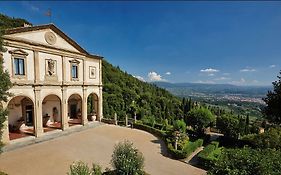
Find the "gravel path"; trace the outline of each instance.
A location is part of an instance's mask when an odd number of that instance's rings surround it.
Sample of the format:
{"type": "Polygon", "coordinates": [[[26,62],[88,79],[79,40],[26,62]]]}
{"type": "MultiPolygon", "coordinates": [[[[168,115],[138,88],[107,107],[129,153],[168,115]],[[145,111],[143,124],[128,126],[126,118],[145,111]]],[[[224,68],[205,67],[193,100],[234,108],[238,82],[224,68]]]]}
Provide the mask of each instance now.
{"type": "Polygon", "coordinates": [[[3,153],[0,157],[0,169],[10,175],[52,175],[64,175],[68,172],[70,164],[74,161],[82,160],[90,165],[93,163],[99,163],[105,170],[106,166],[111,168],[110,162],[113,149],[115,144],[126,139],[132,141],[137,148],[143,153],[145,160],[145,171],[152,175],[201,175],[206,173],[205,171],[182,162],[165,157],[166,152],[162,142],[152,135],[143,131],[110,125],[103,125],[98,127],[74,133],[70,135],[60,137],[55,139],[40,143],[17,149],[13,151],[3,153]]]}

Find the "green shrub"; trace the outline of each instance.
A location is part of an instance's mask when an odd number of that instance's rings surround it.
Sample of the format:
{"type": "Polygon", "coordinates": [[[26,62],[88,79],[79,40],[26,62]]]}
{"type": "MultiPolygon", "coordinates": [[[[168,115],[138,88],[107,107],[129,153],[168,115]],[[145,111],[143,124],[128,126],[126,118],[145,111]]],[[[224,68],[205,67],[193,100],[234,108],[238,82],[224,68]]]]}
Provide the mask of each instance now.
{"type": "Polygon", "coordinates": [[[203,140],[201,139],[199,139],[194,142],[188,142],[182,150],[175,150],[172,144],[173,143],[168,143],[167,150],[168,148],[168,153],[171,154],[172,157],[176,159],[182,159],[186,158],[192,154],[190,153],[193,153],[197,148],[202,146],[203,142],[203,140]]]}
{"type": "Polygon", "coordinates": [[[186,153],[186,157],[187,157],[192,154],[195,150],[203,145],[203,140],[201,139],[199,139],[194,142],[189,142],[189,144],[182,150],[186,153]]]}
{"type": "Polygon", "coordinates": [[[101,167],[98,165],[93,164],[93,165],[92,169],[89,168],[87,164],[81,161],[73,163],[70,167],[70,172],[66,174],[71,175],[102,175],[101,167]]]}
{"type": "Polygon", "coordinates": [[[218,148],[219,144],[219,142],[212,141],[209,145],[208,145],[198,154],[199,164],[204,167],[208,169],[214,165],[214,164],[219,158],[221,154],[221,149],[223,148],[218,148]]]}
{"type": "Polygon", "coordinates": [[[120,144],[115,145],[114,151],[112,157],[111,163],[114,168],[116,169],[116,173],[119,175],[135,175],[144,174],[143,168],[144,166],[144,158],[142,154],[135,148],[134,148],[132,143],[128,141],[124,141],[123,143],[118,143],[120,144]]]}
{"type": "Polygon", "coordinates": [[[154,126],[156,122],[154,117],[150,116],[146,116],[142,118],[142,120],[144,124],[150,126],[150,127],[154,127],[154,126]]]}
{"type": "Polygon", "coordinates": [[[281,175],[281,163],[280,159],[281,155],[281,152],[273,149],[267,149],[261,150],[253,149],[245,147],[241,149],[223,149],[220,158],[216,162],[211,168],[208,173],[210,175],[281,175]]]}
{"type": "Polygon", "coordinates": [[[9,175],[5,173],[4,172],[0,171],[0,175],[9,175]]]}
{"type": "Polygon", "coordinates": [[[186,125],[184,121],[185,120],[177,120],[175,121],[173,126],[175,131],[178,131],[182,133],[186,133],[186,125]]]}
{"type": "Polygon", "coordinates": [[[279,127],[275,128],[271,128],[267,131],[265,133],[259,134],[250,134],[243,137],[242,140],[246,144],[254,148],[262,148],[260,149],[270,148],[281,149],[281,128],[279,127]]]}

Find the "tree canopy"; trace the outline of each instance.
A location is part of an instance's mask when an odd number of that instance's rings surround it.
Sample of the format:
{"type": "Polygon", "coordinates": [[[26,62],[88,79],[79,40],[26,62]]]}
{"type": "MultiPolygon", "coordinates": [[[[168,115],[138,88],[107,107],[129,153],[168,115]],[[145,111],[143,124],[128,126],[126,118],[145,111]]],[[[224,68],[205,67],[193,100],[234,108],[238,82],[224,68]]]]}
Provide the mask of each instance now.
{"type": "Polygon", "coordinates": [[[268,92],[267,96],[263,99],[266,104],[266,106],[263,111],[264,115],[265,113],[266,120],[267,118],[270,122],[278,124],[281,124],[281,75],[281,70],[278,77],[277,75],[278,80],[277,80],[272,83],[273,85],[273,90],[268,92]]]}
{"type": "Polygon", "coordinates": [[[190,110],[187,115],[187,121],[186,121],[188,125],[192,126],[195,131],[200,134],[200,133],[202,134],[207,127],[212,123],[215,121],[215,117],[211,112],[211,111],[206,108],[202,107],[198,107],[190,110]]]}

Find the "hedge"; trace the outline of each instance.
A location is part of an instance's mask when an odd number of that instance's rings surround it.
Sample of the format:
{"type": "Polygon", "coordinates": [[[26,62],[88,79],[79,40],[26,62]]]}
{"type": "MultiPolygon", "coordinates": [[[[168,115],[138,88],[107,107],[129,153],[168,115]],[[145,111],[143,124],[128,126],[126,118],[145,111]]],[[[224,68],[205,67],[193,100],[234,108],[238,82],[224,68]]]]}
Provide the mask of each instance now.
{"type": "Polygon", "coordinates": [[[165,139],[166,135],[165,131],[160,130],[147,125],[142,124],[137,122],[138,123],[134,123],[133,125],[133,129],[134,128],[146,131],[162,139],[165,139]]]}
{"type": "Polygon", "coordinates": [[[201,139],[199,139],[194,142],[188,142],[183,149],[184,150],[175,150],[172,144],[170,143],[169,142],[167,147],[168,149],[168,153],[172,155],[173,158],[178,159],[182,159],[186,158],[192,154],[195,150],[203,145],[203,140],[201,139]]]}
{"type": "Polygon", "coordinates": [[[219,148],[219,142],[212,141],[209,145],[208,145],[198,154],[199,164],[205,168],[207,169],[211,168],[214,164],[219,158],[221,154],[222,148],[219,148]]]}
{"type": "Polygon", "coordinates": [[[115,124],[115,120],[113,119],[102,118],[101,121],[101,122],[109,124],[115,124]]]}

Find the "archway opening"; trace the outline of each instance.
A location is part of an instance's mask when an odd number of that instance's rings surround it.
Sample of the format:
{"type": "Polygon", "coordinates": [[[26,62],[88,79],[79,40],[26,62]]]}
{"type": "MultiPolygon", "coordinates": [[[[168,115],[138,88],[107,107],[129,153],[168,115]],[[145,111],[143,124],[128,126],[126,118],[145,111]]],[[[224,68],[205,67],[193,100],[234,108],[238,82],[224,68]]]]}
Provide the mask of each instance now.
{"type": "Polygon", "coordinates": [[[68,120],[69,126],[78,125],[82,124],[82,100],[81,96],[77,94],[74,94],[70,96],[68,100],[68,120]]]}
{"type": "Polygon", "coordinates": [[[94,121],[99,120],[98,102],[98,98],[97,94],[93,93],[92,93],[88,96],[87,101],[87,117],[88,121],[94,121]]]}
{"type": "Polygon", "coordinates": [[[34,124],[34,106],[33,101],[29,98],[25,96],[16,96],[9,101],[8,106],[8,120],[9,136],[10,140],[12,140],[32,135],[34,135],[34,129],[35,131],[34,124]]]}
{"type": "Polygon", "coordinates": [[[44,132],[53,131],[51,130],[61,129],[62,127],[61,123],[62,119],[61,106],[61,102],[60,98],[56,95],[47,95],[42,102],[42,122],[44,130],[44,132]]]}

